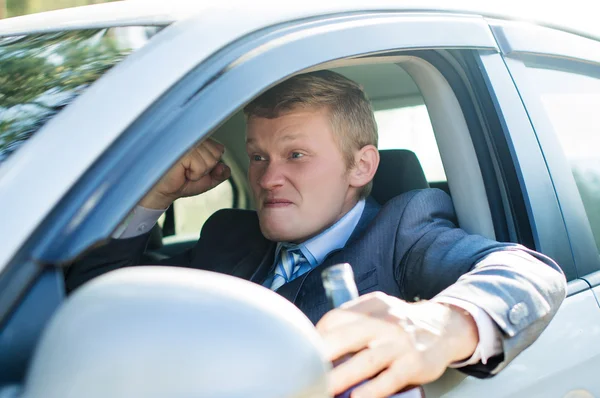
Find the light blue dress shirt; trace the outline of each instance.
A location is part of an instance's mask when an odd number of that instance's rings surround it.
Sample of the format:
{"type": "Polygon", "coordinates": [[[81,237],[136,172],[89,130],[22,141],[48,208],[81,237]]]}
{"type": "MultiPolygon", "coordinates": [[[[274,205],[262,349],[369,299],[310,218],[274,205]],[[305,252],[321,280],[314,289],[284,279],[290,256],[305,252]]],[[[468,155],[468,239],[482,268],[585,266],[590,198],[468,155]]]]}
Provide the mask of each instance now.
{"type": "MultiPolygon", "coordinates": [[[[362,215],[365,205],[365,199],[359,201],[356,205],[334,224],[316,236],[298,245],[297,246],[308,261],[312,270],[324,261],[328,254],[335,250],[343,248],[352,234],[358,223],[362,215]]],[[[279,254],[283,245],[288,243],[278,241],[276,249],[274,262],[267,278],[262,285],[269,288],[272,284],[275,269],[280,258],[279,254]]]]}

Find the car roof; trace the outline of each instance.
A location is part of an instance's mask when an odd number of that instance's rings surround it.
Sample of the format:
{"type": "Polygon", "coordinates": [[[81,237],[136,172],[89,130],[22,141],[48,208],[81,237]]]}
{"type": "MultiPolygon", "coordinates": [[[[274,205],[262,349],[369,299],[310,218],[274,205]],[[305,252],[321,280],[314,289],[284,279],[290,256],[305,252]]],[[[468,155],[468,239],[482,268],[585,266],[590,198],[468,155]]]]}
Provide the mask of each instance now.
{"type": "MultiPolygon", "coordinates": [[[[234,8],[238,11],[244,9],[246,18],[252,19],[257,29],[276,23],[329,14],[374,11],[443,12],[480,15],[484,17],[532,22],[539,25],[551,27],[600,40],[600,27],[590,7],[590,3],[585,0],[572,0],[566,8],[563,3],[556,5],[545,3],[540,6],[540,2],[507,0],[495,2],[485,2],[470,0],[455,0],[451,2],[436,0],[334,0],[327,1],[315,0],[292,1],[274,6],[270,0],[255,0],[251,2],[244,0],[199,0],[128,0],[59,10],[0,20],[0,36],[16,35],[37,32],[133,25],[165,25],[200,14],[209,14],[214,11],[234,8]]],[[[223,29],[227,29],[227,22],[234,24],[236,20],[224,21],[223,29]]]]}

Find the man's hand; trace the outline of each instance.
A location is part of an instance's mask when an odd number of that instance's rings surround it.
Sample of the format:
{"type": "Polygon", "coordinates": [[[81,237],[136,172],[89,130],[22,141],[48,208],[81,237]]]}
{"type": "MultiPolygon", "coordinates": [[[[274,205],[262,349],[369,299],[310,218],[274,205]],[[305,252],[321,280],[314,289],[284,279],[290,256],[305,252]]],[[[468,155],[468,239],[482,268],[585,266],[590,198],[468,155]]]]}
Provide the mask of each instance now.
{"type": "Polygon", "coordinates": [[[209,138],[193,148],[175,164],[151,191],[140,202],[141,206],[152,209],[166,209],[175,200],[181,197],[193,196],[208,191],[229,178],[231,172],[228,166],[220,162],[225,149],[223,145],[209,138]]]}
{"type": "Polygon", "coordinates": [[[476,324],[470,315],[460,308],[429,301],[409,303],[380,292],[376,292],[363,296],[327,313],[316,326],[325,341],[330,361],[356,352],[350,359],[335,367],[330,374],[330,385],[333,394],[337,394],[366,379],[373,378],[352,391],[351,398],[368,397],[386,397],[399,391],[407,386],[424,384],[438,379],[450,364],[470,357],[478,345],[478,333],[476,324]]]}

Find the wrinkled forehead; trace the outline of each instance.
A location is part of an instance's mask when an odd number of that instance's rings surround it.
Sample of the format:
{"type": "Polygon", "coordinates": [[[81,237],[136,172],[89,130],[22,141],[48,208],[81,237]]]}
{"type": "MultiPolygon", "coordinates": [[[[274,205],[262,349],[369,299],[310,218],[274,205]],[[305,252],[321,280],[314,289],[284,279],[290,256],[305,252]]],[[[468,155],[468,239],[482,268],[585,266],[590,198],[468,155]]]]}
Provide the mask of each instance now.
{"type": "Polygon", "coordinates": [[[253,115],[246,117],[245,134],[245,140],[247,144],[257,141],[266,136],[276,137],[281,140],[290,140],[298,137],[307,131],[324,134],[331,129],[330,114],[328,107],[295,107],[294,109],[282,112],[275,117],[265,117],[253,115]]]}

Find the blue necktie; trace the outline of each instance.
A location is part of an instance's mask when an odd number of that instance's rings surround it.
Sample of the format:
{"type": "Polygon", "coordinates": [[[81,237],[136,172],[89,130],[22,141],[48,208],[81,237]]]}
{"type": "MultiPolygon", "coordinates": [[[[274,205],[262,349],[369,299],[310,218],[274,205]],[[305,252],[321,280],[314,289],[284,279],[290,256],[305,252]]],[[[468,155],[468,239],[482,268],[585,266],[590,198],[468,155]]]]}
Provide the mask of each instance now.
{"type": "Polygon", "coordinates": [[[275,291],[284,284],[289,282],[301,275],[307,272],[311,269],[310,263],[302,253],[298,246],[282,246],[279,255],[279,260],[275,268],[274,276],[270,288],[271,290],[275,291]]]}

